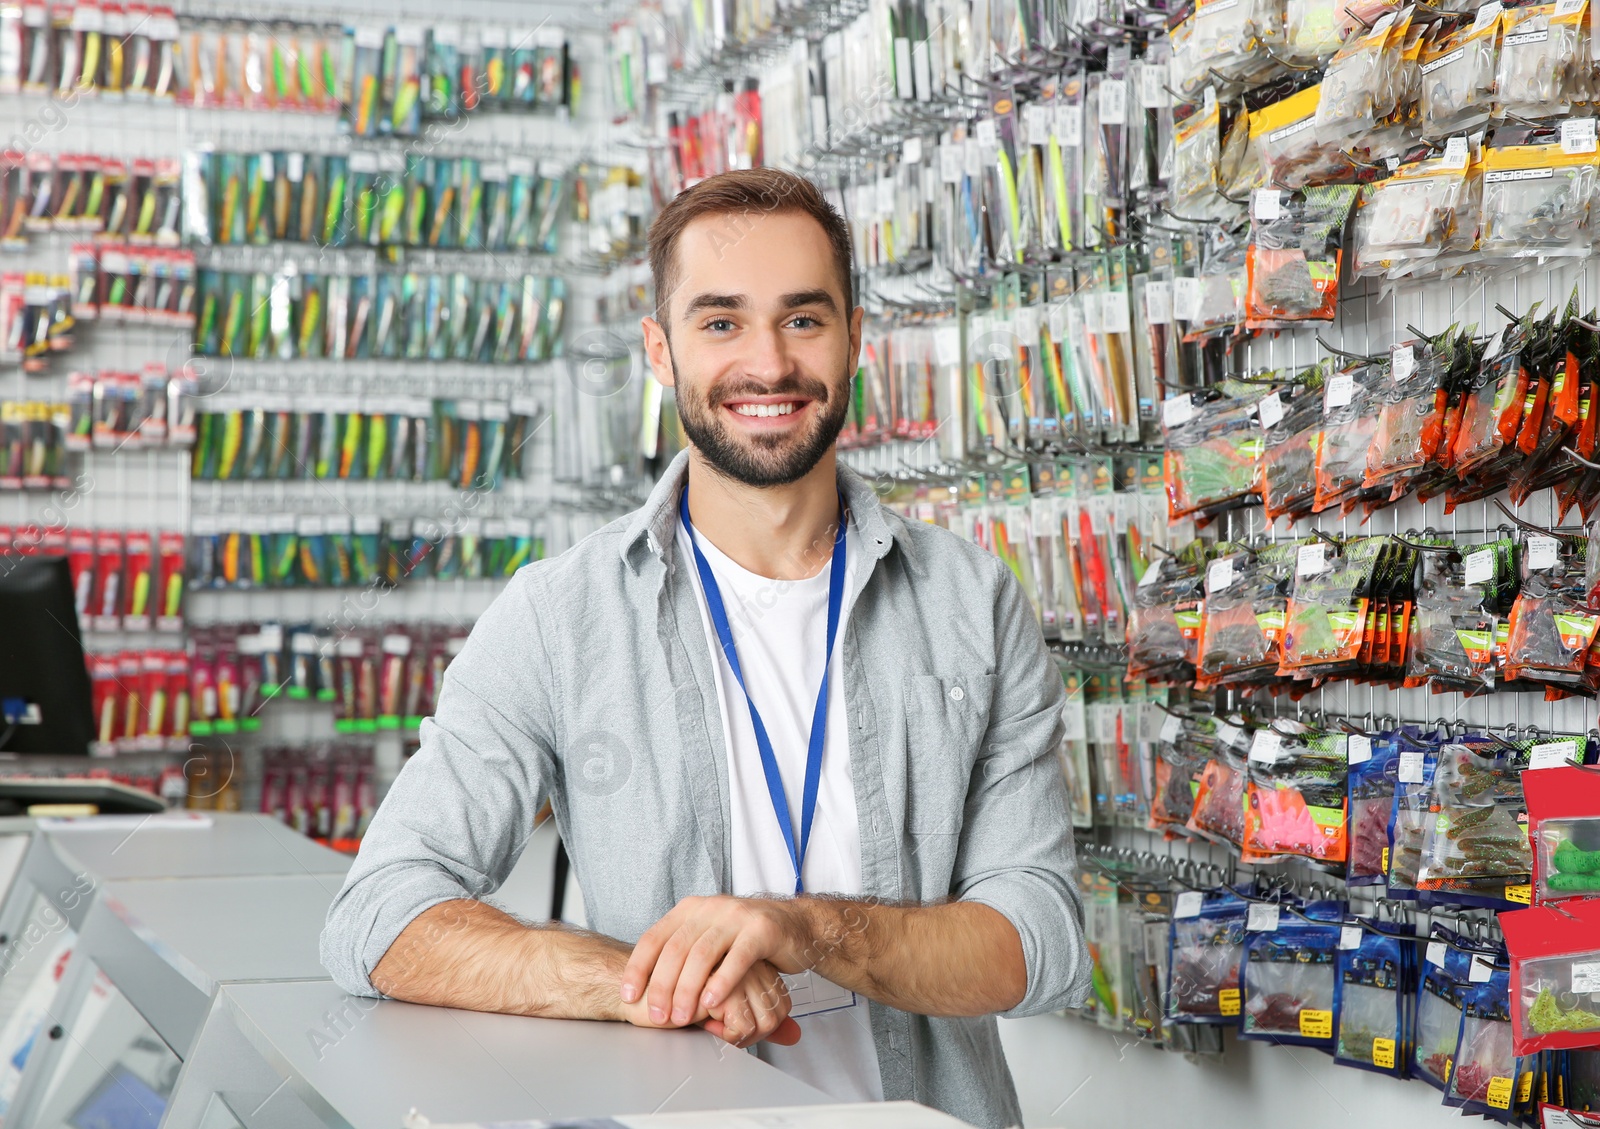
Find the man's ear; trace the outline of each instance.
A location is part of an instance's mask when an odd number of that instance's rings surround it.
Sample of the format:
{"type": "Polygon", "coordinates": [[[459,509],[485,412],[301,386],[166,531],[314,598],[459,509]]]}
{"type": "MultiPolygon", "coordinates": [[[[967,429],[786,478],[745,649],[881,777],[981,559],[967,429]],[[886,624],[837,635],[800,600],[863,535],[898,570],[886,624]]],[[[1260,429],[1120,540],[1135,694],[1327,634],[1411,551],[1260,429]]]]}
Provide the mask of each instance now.
{"type": "Polygon", "coordinates": [[[863,329],[864,307],[856,306],[851,313],[849,325],[849,337],[848,372],[852,379],[858,370],[863,337],[862,333],[863,329]]]}
{"type": "Polygon", "coordinates": [[[675,377],[666,330],[652,317],[647,316],[641,319],[646,354],[654,377],[659,384],[666,387],[674,387],[675,377]]]}

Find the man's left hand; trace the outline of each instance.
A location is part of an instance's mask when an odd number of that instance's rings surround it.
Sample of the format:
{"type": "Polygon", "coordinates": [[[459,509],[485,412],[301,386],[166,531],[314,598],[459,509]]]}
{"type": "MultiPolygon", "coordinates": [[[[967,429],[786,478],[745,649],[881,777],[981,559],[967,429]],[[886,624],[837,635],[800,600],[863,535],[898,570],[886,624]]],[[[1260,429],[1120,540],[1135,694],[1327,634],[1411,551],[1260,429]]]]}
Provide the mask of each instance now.
{"type": "Polygon", "coordinates": [[[810,924],[804,908],[796,901],[718,896],[685,898],[641,937],[627,964],[621,982],[621,997],[626,1004],[644,997],[652,1022],[686,1025],[697,1012],[718,1007],[757,961],[766,960],[784,974],[806,971],[805,955],[812,949],[810,924]]]}

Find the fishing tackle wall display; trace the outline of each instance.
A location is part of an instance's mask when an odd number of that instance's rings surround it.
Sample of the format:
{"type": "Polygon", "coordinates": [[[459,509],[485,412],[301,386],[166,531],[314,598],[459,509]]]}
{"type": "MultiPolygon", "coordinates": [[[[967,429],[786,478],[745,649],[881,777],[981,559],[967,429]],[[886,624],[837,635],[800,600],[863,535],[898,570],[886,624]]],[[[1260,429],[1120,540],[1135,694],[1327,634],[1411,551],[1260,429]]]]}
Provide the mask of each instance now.
{"type": "Polygon", "coordinates": [[[777,24],[759,2],[703,11],[651,5],[617,28],[608,62],[613,114],[653,132],[652,198],[662,200],[711,172],[763,162],[806,171],[848,219],[867,328],[844,454],[906,516],[940,524],[1001,556],[1027,593],[1059,663],[1068,698],[1062,747],[1096,975],[1087,1017],[1118,1033],[1184,1052],[1222,1053],[1221,1033],[1328,1051],[1339,1065],[1432,1084],[1444,1105],[1505,1122],[1600,1108],[1600,992],[1590,910],[1599,711],[1600,550],[1588,550],[1600,494],[1595,432],[1600,326],[1592,267],[1597,176],[1590,4],[1202,2],[1162,5],[815,4],[777,24]]]}
{"type": "MultiPolygon", "coordinates": [[[[404,741],[353,697],[287,691],[240,705],[234,668],[260,662],[247,622],[295,625],[334,661],[349,639],[413,637],[418,672],[453,631],[462,634],[519,567],[570,544],[637,505],[679,440],[669,397],[655,395],[656,449],[639,445],[646,390],[608,323],[645,310],[644,236],[651,214],[649,152],[611,127],[601,87],[584,98],[584,70],[601,75],[603,14],[574,11],[559,22],[467,0],[442,21],[405,3],[394,11],[242,9],[220,0],[161,6],[0,3],[0,349],[0,553],[66,556],[77,586],[80,624],[94,679],[99,754],[121,766],[95,765],[179,803],[257,806],[268,761],[294,767],[296,799],[266,805],[311,830],[350,805],[307,799],[306,766],[330,763],[329,740],[360,733],[368,811],[401,764],[404,741]],[[197,741],[188,781],[176,758],[197,741]]],[[[323,828],[322,836],[351,848],[360,834],[323,828]]]]}

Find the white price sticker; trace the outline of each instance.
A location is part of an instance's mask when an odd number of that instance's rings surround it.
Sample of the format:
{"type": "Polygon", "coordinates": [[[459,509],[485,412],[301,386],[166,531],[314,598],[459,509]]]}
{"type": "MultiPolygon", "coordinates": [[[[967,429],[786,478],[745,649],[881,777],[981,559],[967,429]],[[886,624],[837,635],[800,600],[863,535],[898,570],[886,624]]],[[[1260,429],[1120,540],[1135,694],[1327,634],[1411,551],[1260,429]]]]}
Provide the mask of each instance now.
{"type": "Polygon", "coordinates": [[[1056,107],[1054,128],[1059,144],[1070,147],[1082,147],[1083,115],[1081,104],[1060,104],[1056,107]]]}
{"type": "Polygon", "coordinates": [[[1282,747],[1282,737],[1271,728],[1258,730],[1254,732],[1248,758],[1253,761],[1271,763],[1275,761],[1282,747]]]}
{"type": "Polygon", "coordinates": [[[1562,121],[1560,139],[1562,152],[1566,154],[1585,154],[1594,153],[1597,148],[1596,118],[1569,118],[1562,121]]]}
{"type": "Polygon", "coordinates": [[[1139,89],[1141,106],[1146,109],[1160,109],[1166,107],[1169,99],[1164,85],[1165,68],[1159,65],[1146,63],[1139,67],[1139,89]]]}
{"type": "Polygon", "coordinates": [[[962,177],[963,156],[963,145],[953,142],[939,146],[939,169],[941,183],[958,184],[962,177]]]}
{"type": "Polygon", "coordinates": [[[1332,376],[1328,381],[1324,391],[1324,407],[1327,411],[1347,406],[1353,401],[1355,389],[1354,375],[1347,373],[1340,373],[1332,376]]]}
{"type": "Polygon", "coordinates": [[[1600,993],[1600,961],[1573,962],[1571,966],[1572,983],[1571,990],[1574,994],[1582,995],[1600,993]]]}
{"type": "Polygon", "coordinates": [[[1493,963],[1489,958],[1481,954],[1472,954],[1469,969],[1469,983],[1486,983],[1491,979],[1493,972],[1493,963]]]}
{"type": "Polygon", "coordinates": [[[1577,760],[1579,747],[1576,739],[1569,739],[1536,744],[1529,749],[1528,769],[1541,769],[1567,766],[1569,759],[1577,760]]]}
{"type": "Polygon", "coordinates": [[[1257,188],[1252,193],[1252,215],[1258,220],[1269,222],[1279,219],[1281,215],[1281,190],[1270,188],[1257,188]]]}
{"type": "Polygon", "coordinates": [[[1038,103],[1029,103],[1022,108],[1022,122],[1026,136],[1026,143],[1032,145],[1043,144],[1047,141],[1049,130],[1049,115],[1045,105],[1038,103]]]}
{"type": "Polygon", "coordinates": [[[1491,580],[1494,574],[1494,555],[1492,550],[1482,549],[1467,555],[1464,562],[1465,572],[1465,583],[1470,585],[1485,583],[1491,580]]]}
{"type": "Polygon", "coordinates": [[[902,161],[907,164],[916,164],[921,162],[923,154],[923,141],[921,137],[913,136],[905,139],[902,148],[902,161]]]}
{"type": "Polygon", "coordinates": [[[1232,558],[1224,558],[1209,563],[1207,578],[1208,591],[1212,594],[1222,591],[1231,586],[1234,580],[1234,564],[1232,558]]]}
{"type": "Polygon", "coordinates": [[[1557,563],[1559,548],[1559,544],[1555,538],[1532,536],[1526,541],[1526,558],[1527,566],[1530,571],[1543,571],[1551,569],[1557,563]]]}
{"type": "Polygon", "coordinates": [[[1354,766],[1370,760],[1372,755],[1372,743],[1369,736],[1358,734],[1353,734],[1348,737],[1347,748],[1347,761],[1350,766],[1354,766]]]}
{"type": "Polygon", "coordinates": [[[1398,768],[1397,775],[1400,783],[1420,784],[1424,783],[1425,763],[1425,754],[1421,751],[1408,750],[1400,753],[1398,760],[1398,768]]]}
{"type": "Polygon", "coordinates": [[[1194,408],[1190,393],[1180,393],[1163,401],[1162,410],[1163,423],[1169,429],[1181,426],[1194,417],[1194,408]]]}
{"type": "Polygon", "coordinates": [[[1444,152],[1440,164],[1442,168],[1456,170],[1467,168],[1469,152],[1467,139],[1463,136],[1454,136],[1447,140],[1444,152]]]}
{"type": "Polygon", "coordinates": [[[1228,747],[1236,747],[1243,733],[1241,729],[1224,722],[1218,722],[1216,729],[1216,738],[1228,747]]]}
{"type": "Polygon", "coordinates": [[[1125,79],[1108,77],[1103,79],[1099,88],[1100,125],[1125,125],[1127,118],[1127,85],[1125,79]]]}
{"type": "Polygon", "coordinates": [[[1444,941],[1432,941],[1427,945],[1425,957],[1426,962],[1440,968],[1445,966],[1447,946],[1444,941]]]}
{"type": "Polygon", "coordinates": [[[1194,321],[1199,316],[1201,304],[1201,290],[1199,278],[1194,277],[1178,277],[1173,280],[1173,315],[1176,320],[1186,322],[1194,321]]]}
{"type": "Polygon", "coordinates": [[[1413,347],[1409,344],[1394,346],[1391,352],[1391,371],[1393,380],[1397,383],[1403,382],[1411,377],[1416,371],[1416,359],[1413,347]]]}
{"type": "Polygon", "coordinates": [[[1173,916],[1177,919],[1185,919],[1197,917],[1201,912],[1203,905],[1203,895],[1196,891],[1186,891],[1177,895],[1174,904],[1173,916]]]}
{"type": "Polygon", "coordinates": [[[1504,7],[1498,2],[1492,2],[1478,8],[1471,29],[1472,34],[1484,31],[1500,18],[1504,7]]]}
{"type": "Polygon", "coordinates": [[[1585,0],[1557,0],[1554,13],[1555,19],[1576,14],[1582,10],[1585,0]]]}
{"type": "Polygon", "coordinates": [[[1246,930],[1253,932],[1268,932],[1277,930],[1280,919],[1280,906],[1275,903],[1250,903],[1247,913],[1246,930]]]}
{"type": "Polygon", "coordinates": [[[993,119],[980,119],[976,124],[976,138],[980,145],[987,146],[994,146],[997,140],[996,135],[996,126],[993,119]]]}
{"type": "Polygon", "coordinates": [[[1151,325],[1161,325],[1170,324],[1173,319],[1173,294],[1171,281],[1163,280],[1150,280],[1145,287],[1145,309],[1147,322],[1151,325]]]}
{"type": "Polygon", "coordinates": [[[1182,723],[1179,717],[1169,714],[1163,723],[1160,732],[1160,742],[1167,744],[1171,744],[1177,740],[1181,733],[1182,723]]]}
{"type": "Polygon", "coordinates": [[[1296,576],[1310,576],[1318,574],[1328,569],[1327,546],[1320,541],[1298,547],[1296,555],[1296,576]]]}
{"type": "Polygon", "coordinates": [[[959,327],[954,325],[942,325],[934,330],[934,342],[937,363],[942,367],[960,365],[960,334],[959,327]]]}
{"type": "Polygon", "coordinates": [[[1361,944],[1363,932],[1361,925],[1348,925],[1341,926],[1340,941],[1339,949],[1348,951],[1358,949],[1361,944]]]}
{"type": "Polygon", "coordinates": [[[1101,300],[1101,322],[1102,332],[1109,334],[1125,334],[1131,332],[1131,312],[1128,293],[1122,290],[1110,290],[1103,294],[1101,300]]]}
{"type": "Polygon", "coordinates": [[[1259,421],[1263,429],[1269,429],[1277,425],[1284,418],[1285,410],[1281,397],[1275,392],[1265,397],[1258,403],[1257,412],[1259,421]]]}

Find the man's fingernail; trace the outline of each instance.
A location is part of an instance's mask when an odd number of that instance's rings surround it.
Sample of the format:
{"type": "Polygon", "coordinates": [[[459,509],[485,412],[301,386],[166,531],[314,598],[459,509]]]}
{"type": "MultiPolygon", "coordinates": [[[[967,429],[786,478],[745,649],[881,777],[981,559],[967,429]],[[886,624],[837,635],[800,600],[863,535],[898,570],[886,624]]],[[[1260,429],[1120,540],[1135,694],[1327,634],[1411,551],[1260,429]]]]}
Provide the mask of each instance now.
{"type": "Polygon", "coordinates": [[[715,1005],[717,1001],[713,992],[709,990],[703,994],[701,1002],[702,1007],[709,1008],[715,1005]]]}
{"type": "Polygon", "coordinates": [[[680,1008],[673,1011],[673,1023],[681,1025],[687,1023],[689,1017],[687,1012],[680,1008]]]}
{"type": "Polygon", "coordinates": [[[621,997],[624,1003],[632,1003],[637,999],[638,991],[634,985],[625,982],[621,987],[621,997]]]}
{"type": "Polygon", "coordinates": [[[666,1013],[664,1009],[653,1005],[649,1010],[652,1022],[659,1023],[664,1023],[666,1020],[666,1013]]]}

